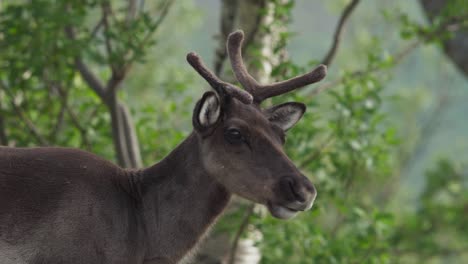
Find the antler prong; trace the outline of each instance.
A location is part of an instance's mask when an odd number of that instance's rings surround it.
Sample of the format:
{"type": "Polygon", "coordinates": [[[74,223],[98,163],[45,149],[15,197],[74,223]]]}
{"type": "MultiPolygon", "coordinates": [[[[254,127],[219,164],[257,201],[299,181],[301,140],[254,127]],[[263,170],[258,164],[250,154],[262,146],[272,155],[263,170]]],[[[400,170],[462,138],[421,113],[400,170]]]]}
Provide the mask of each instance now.
{"type": "Polygon", "coordinates": [[[283,94],[319,81],[323,79],[327,73],[327,67],[324,65],[320,65],[315,69],[308,73],[283,81],[271,84],[261,85],[249,74],[244,64],[242,56],[242,45],[244,37],[243,31],[239,30],[229,34],[227,42],[227,49],[234,74],[239,82],[246,90],[243,90],[234,85],[222,81],[204,65],[200,57],[196,54],[192,52],[187,55],[187,60],[192,67],[221,95],[228,95],[234,97],[247,104],[254,102],[259,105],[264,100],[271,97],[283,94]]]}
{"type": "Polygon", "coordinates": [[[326,76],[327,72],[327,66],[322,64],[310,72],[287,80],[266,85],[262,85],[256,92],[255,96],[260,102],[268,98],[283,94],[291,91],[308,85],[320,81],[326,76]]]}
{"type": "Polygon", "coordinates": [[[243,62],[242,55],[242,45],[244,36],[243,31],[239,30],[232,33],[228,36],[227,48],[233,71],[240,84],[254,97],[254,101],[259,104],[264,100],[270,97],[277,96],[322,80],[326,76],[327,68],[325,65],[320,65],[312,71],[306,74],[292,78],[288,80],[266,85],[260,85],[248,72],[243,62]]]}
{"type": "Polygon", "coordinates": [[[252,95],[236,86],[222,81],[212,72],[206,67],[200,57],[194,52],[190,52],[187,56],[187,60],[190,65],[202,76],[219,95],[223,95],[226,94],[235,97],[245,104],[250,104],[254,101],[252,95]]]}
{"type": "Polygon", "coordinates": [[[228,35],[227,45],[227,49],[232,68],[233,72],[237,79],[241,84],[248,92],[253,93],[259,85],[257,81],[249,74],[244,64],[242,56],[242,45],[244,37],[244,34],[242,30],[238,30],[228,35]]]}
{"type": "Polygon", "coordinates": [[[189,52],[186,57],[188,62],[211,86],[216,87],[215,90],[217,90],[218,86],[218,84],[222,82],[219,78],[214,75],[204,64],[200,57],[194,52],[189,52]]]}

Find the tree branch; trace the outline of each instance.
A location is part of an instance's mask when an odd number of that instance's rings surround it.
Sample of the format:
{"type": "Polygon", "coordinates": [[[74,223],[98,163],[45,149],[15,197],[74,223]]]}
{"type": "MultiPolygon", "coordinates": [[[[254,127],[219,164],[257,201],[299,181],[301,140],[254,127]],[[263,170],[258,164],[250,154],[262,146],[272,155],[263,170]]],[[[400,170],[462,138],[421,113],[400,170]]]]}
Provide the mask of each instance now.
{"type": "Polygon", "coordinates": [[[103,24],[103,21],[104,23],[102,16],[96,25],[91,32],[90,37],[92,39],[94,38],[99,30],[103,24]]]}
{"type": "MultiPolygon", "coordinates": [[[[123,167],[130,168],[140,167],[142,165],[139,146],[135,130],[129,113],[124,105],[118,101],[117,94],[117,89],[119,85],[125,77],[130,64],[126,65],[123,60],[121,65],[114,65],[112,59],[113,53],[111,45],[111,41],[107,33],[109,29],[108,16],[113,14],[109,2],[104,2],[101,7],[102,9],[102,22],[105,29],[105,48],[109,58],[108,62],[112,72],[111,76],[105,86],[91,71],[84,63],[80,55],[75,55],[75,66],[82,77],[91,89],[93,89],[107,107],[110,113],[112,130],[112,137],[117,158],[118,164],[123,167]]],[[[75,31],[71,25],[65,27],[66,34],[70,40],[76,41],[75,31]]],[[[174,0],[170,0],[163,11],[165,17],[169,7],[168,7],[174,0]]],[[[157,28],[162,22],[163,18],[160,17],[155,24],[157,28]]]]}
{"type": "Polygon", "coordinates": [[[110,13],[111,15],[111,9],[110,2],[106,1],[101,4],[102,18],[104,29],[104,43],[108,58],[108,62],[112,72],[113,74],[116,70],[113,64],[113,50],[111,45],[111,41],[109,37],[109,24],[108,17],[110,13]]]}
{"type": "Polygon", "coordinates": [[[303,167],[307,165],[309,163],[315,160],[320,157],[328,146],[334,142],[335,138],[331,134],[327,136],[319,146],[316,151],[312,152],[312,154],[306,156],[303,160],[299,162],[299,166],[297,167],[303,167]]]}
{"type": "Polygon", "coordinates": [[[56,87],[58,93],[64,103],[65,109],[70,118],[72,123],[80,133],[82,140],[83,145],[85,146],[87,150],[91,150],[91,143],[87,135],[87,131],[80,123],[79,119],[77,115],[71,108],[68,101],[68,93],[64,91],[63,86],[62,88],[60,85],[56,87]]]}
{"type": "Polygon", "coordinates": [[[61,95],[61,101],[60,99],[61,106],[55,125],[53,129],[48,137],[49,139],[54,140],[54,139],[62,128],[65,114],[67,106],[68,96],[67,92],[63,97],[61,95]]]}
{"type": "Polygon", "coordinates": [[[253,213],[255,207],[255,203],[250,203],[246,209],[245,214],[241,223],[236,233],[234,240],[233,240],[229,254],[228,260],[227,264],[234,264],[235,262],[235,258],[239,242],[242,235],[246,229],[250,220],[250,218],[253,213]]]}
{"type": "Polygon", "coordinates": [[[48,88],[49,92],[49,97],[51,97],[51,95],[55,93],[59,95],[60,101],[60,110],[55,123],[54,127],[50,132],[48,136],[49,140],[54,140],[61,129],[63,125],[64,118],[68,101],[68,92],[64,90],[61,88],[61,84],[51,80],[48,76],[49,75],[47,71],[45,71],[42,76],[45,83],[48,88]]]}
{"type": "MultiPolygon", "coordinates": [[[[114,57],[114,53],[111,42],[109,31],[110,30],[108,18],[112,13],[112,9],[110,1],[106,1],[101,4],[103,27],[104,25],[104,42],[105,48],[107,55],[109,67],[111,70],[111,76],[107,83],[105,90],[107,94],[106,99],[114,95],[111,94],[115,93],[121,81],[125,78],[126,72],[126,66],[124,65],[119,65],[115,62],[114,57]]],[[[130,2],[135,4],[133,0],[129,0],[130,2]]],[[[122,64],[125,62],[122,59],[122,64]]]]}
{"type": "Polygon", "coordinates": [[[106,93],[106,98],[111,98],[109,97],[115,96],[118,87],[125,77],[126,73],[125,71],[113,70],[112,69],[112,74],[110,79],[108,81],[105,89],[106,93]]]}
{"type": "MultiPolygon", "coordinates": [[[[452,32],[458,29],[453,25],[458,25],[460,21],[457,19],[441,24],[439,29],[433,32],[425,34],[421,32],[419,38],[412,43],[407,46],[403,49],[392,56],[393,58],[392,65],[394,66],[400,63],[414,50],[426,41],[432,40],[433,38],[438,36],[441,32],[448,31],[452,32]]],[[[365,70],[360,70],[353,72],[350,74],[339,78],[335,80],[324,84],[309,92],[306,98],[310,99],[320,93],[330,88],[343,83],[346,79],[351,78],[358,78],[368,73],[380,71],[384,68],[379,65],[377,65],[365,70]]]]}
{"type": "Polygon", "coordinates": [[[348,19],[355,8],[358,4],[360,0],[352,0],[346,7],[343,11],[341,15],[334,33],[333,42],[331,47],[327,54],[324,58],[321,63],[328,66],[329,67],[334,58],[341,41],[341,37],[348,19]]]}
{"type": "MultiPolygon", "coordinates": [[[[83,79],[88,85],[103,101],[107,101],[106,96],[106,90],[104,86],[101,81],[100,81],[83,61],[80,55],[76,55],[74,59],[75,66],[83,79]]],[[[72,41],[76,42],[76,34],[72,26],[65,26],[65,32],[68,38],[72,41]]]]}
{"type": "MultiPolygon", "coordinates": [[[[444,39],[442,42],[443,46],[443,50],[446,54],[465,77],[468,77],[468,51],[466,43],[468,42],[468,15],[465,11],[464,18],[459,16],[463,16],[462,12],[458,13],[459,17],[454,17],[451,19],[460,19],[460,23],[459,28],[455,33],[452,38],[448,39],[444,39]]],[[[435,0],[419,0],[419,2],[428,19],[430,23],[436,23],[445,18],[444,10],[448,9],[448,7],[455,1],[435,0]]],[[[463,10],[457,10],[458,12],[463,10]]]]}
{"type": "Polygon", "coordinates": [[[121,116],[121,120],[124,134],[124,138],[127,148],[128,153],[129,151],[129,161],[131,165],[128,167],[137,168],[143,167],[142,160],[140,151],[139,147],[139,143],[135,128],[131,115],[127,107],[123,104],[119,102],[118,107],[121,116]]]}
{"type": "Polygon", "coordinates": [[[75,65],[81,76],[91,89],[94,90],[97,95],[105,102],[107,101],[106,89],[102,83],[82,60],[81,57],[76,57],[75,60],[75,65]]]}
{"type": "MultiPolygon", "coordinates": [[[[147,34],[143,39],[139,46],[140,49],[142,49],[144,45],[148,42],[167,16],[175,0],[167,0],[164,5],[163,4],[162,10],[158,18],[155,23],[151,26],[151,28],[147,34]]],[[[133,58],[129,60],[131,61],[135,58],[133,58]]],[[[128,65],[125,67],[127,68],[130,66],[128,65]]]]}
{"type": "MultiPolygon", "coordinates": [[[[358,78],[368,73],[376,72],[382,70],[383,68],[379,66],[374,66],[366,70],[358,70],[329,82],[322,85],[314,89],[307,94],[307,99],[310,99],[323,92],[342,83],[346,80],[350,78],[358,78]]],[[[392,64],[395,65],[399,64],[403,59],[422,43],[422,42],[418,40],[410,44],[402,50],[394,55],[392,64]]]]}
{"type": "Polygon", "coordinates": [[[2,81],[0,81],[0,88],[2,88],[5,92],[8,98],[13,109],[19,118],[23,121],[30,132],[36,139],[41,145],[45,146],[49,145],[49,142],[40,134],[39,130],[33,123],[26,115],[19,106],[17,106],[14,99],[14,95],[10,92],[6,84],[2,81]]]}
{"type": "Polygon", "coordinates": [[[78,117],[76,113],[71,109],[69,105],[66,106],[67,114],[69,115],[72,122],[75,127],[79,130],[82,140],[83,144],[87,150],[91,150],[92,149],[92,145],[91,142],[88,137],[87,130],[81,125],[78,117]]]}
{"type": "Polygon", "coordinates": [[[111,118],[112,133],[114,144],[115,151],[117,155],[118,164],[123,167],[131,167],[131,164],[123,131],[122,122],[122,117],[121,112],[118,107],[118,102],[115,94],[112,94],[108,101],[108,106],[111,118]]]}
{"type": "MultiPolygon", "coordinates": [[[[131,50],[127,50],[123,56],[123,58],[130,57],[126,62],[124,58],[122,61],[122,65],[113,65],[111,59],[109,62],[111,66],[112,75],[108,82],[106,91],[107,93],[107,97],[110,97],[112,93],[115,93],[120,83],[125,77],[133,62],[135,58],[133,52],[133,58],[132,55],[131,50]]],[[[154,24],[151,26],[149,31],[140,43],[139,48],[140,50],[144,49],[144,46],[150,39],[162,23],[168,14],[171,7],[175,0],[167,0],[164,4],[161,11],[160,15],[154,24]]],[[[112,53],[110,42],[107,36],[105,36],[106,49],[109,57],[112,53]]],[[[108,26],[106,20],[103,20],[106,22],[104,24],[107,29],[108,26]]],[[[105,17],[105,13],[103,13],[103,17],[105,17]]]]}

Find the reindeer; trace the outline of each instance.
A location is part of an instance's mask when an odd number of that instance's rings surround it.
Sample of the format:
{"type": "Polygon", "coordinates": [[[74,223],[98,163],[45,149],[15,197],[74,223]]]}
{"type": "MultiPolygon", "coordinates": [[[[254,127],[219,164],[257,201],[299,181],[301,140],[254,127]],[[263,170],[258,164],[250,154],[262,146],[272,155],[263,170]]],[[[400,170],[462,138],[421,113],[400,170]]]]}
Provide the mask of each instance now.
{"type": "Polygon", "coordinates": [[[321,80],[326,74],[326,67],[321,65],[309,73],[285,81],[261,86],[247,71],[241,56],[243,31],[236,31],[228,36],[227,48],[233,71],[243,90],[232,84],[222,81],[209,70],[195,53],[188,53],[187,61],[209,84],[215,91],[206,91],[193,110],[193,132],[162,161],[145,169],[131,170],[123,169],[93,154],[76,149],[48,147],[32,148],[0,148],[0,264],[33,263],[127,263],[164,264],[177,263],[192,250],[226,207],[234,194],[266,206],[273,217],[288,219],[311,208],[316,196],[316,190],[312,183],[298,170],[283,150],[285,134],[302,116],[306,109],[305,104],[294,102],[284,103],[263,110],[260,106],[265,99],[282,94],[321,80]]]}

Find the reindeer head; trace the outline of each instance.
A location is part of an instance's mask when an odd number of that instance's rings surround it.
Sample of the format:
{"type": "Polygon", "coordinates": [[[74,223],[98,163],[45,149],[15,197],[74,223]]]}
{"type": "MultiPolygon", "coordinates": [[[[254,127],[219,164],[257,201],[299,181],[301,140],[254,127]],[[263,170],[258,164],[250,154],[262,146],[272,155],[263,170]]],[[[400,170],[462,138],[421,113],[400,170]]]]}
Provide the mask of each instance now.
{"type": "Polygon", "coordinates": [[[241,49],[243,38],[243,31],[237,31],[228,35],[227,48],[233,71],[238,81],[246,89],[243,90],[230,83],[223,82],[204,66],[200,58],[194,53],[189,53],[186,58],[190,64],[211,86],[217,92],[207,91],[196,105],[193,115],[193,126],[200,139],[202,161],[209,174],[231,192],[255,202],[266,205],[273,216],[283,219],[287,219],[296,215],[298,211],[304,211],[310,209],[316,196],[316,190],[312,183],[300,172],[284,152],[285,133],[299,121],[306,109],[303,103],[291,102],[278,105],[265,109],[260,107],[262,101],[268,98],[279,95],[321,80],[326,74],[326,67],[321,65],[311,72],[285,81],[267,85],[260,85],[247,71],[242,60],[241,49]]]}

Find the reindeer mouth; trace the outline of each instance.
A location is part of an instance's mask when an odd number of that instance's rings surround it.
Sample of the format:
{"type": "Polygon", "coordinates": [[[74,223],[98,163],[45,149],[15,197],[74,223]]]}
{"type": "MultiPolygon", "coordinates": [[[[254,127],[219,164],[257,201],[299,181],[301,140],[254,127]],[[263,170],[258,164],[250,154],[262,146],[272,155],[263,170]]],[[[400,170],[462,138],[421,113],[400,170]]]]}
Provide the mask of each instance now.
{"type": "Polygon", "coordinates": [[[279,205],[268,202],[267,205],[268,210],[270,211],[271,215],[277,218],[287,220],[285,219],[290,219],[297,215],[297,213],[300,211],[283,206],[279,205]]]}

